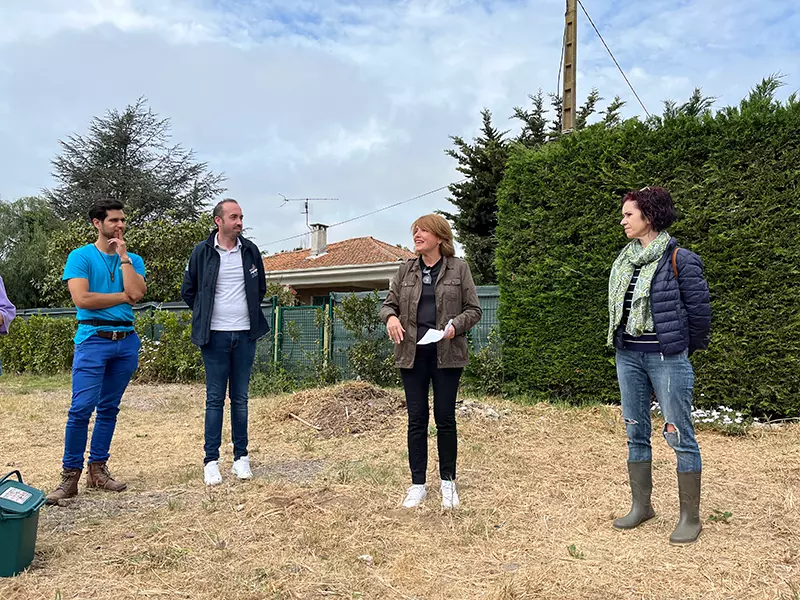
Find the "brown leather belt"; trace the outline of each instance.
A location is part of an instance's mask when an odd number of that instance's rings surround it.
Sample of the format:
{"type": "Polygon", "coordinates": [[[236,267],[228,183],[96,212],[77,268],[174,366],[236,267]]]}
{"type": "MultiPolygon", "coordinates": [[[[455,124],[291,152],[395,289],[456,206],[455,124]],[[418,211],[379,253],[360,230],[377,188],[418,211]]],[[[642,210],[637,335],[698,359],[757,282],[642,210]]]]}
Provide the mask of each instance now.
{"type": "Polygon", "coordinates": [[[130,335],[134,334],[136,331],[106,331],[100,330],[96,332],[96,335],[102,338],[109,339],[113,341],[118,341],[123,339],[130,335]]]}

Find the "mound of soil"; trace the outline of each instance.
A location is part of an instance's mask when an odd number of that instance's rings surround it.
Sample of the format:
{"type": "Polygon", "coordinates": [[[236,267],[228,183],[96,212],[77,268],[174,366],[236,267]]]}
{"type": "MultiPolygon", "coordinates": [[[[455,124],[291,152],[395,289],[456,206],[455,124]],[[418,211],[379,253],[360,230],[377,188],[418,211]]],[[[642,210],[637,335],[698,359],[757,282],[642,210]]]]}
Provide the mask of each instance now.
{"type": "Polygon", "coordinates": [[[405,399],[400,391],[383,389],[365,382],[351,381],[339,385],[325,388],[308,390],[295,393],[292,398],[289,418],[298,418],[319,431],[323,436],[332,437],[360,434],[385,428],[393,415],[405,410],[405,399]]]}

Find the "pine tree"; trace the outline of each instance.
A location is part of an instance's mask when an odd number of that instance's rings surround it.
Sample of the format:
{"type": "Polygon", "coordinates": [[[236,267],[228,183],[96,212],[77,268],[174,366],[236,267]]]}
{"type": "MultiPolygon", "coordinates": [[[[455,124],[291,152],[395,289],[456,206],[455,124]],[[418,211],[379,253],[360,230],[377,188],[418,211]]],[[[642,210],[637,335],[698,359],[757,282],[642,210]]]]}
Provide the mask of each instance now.
{"type": "Polygon", "coordinates": [[[464,247],[467,261],[470,266],[476,284],[481,285],[496,283],[494,260],[495,241],[494,235],[497,224],[497,190],[502,179],[508,152],[507,132],[502,132],[493,126],[491,112],[484,108],[481,113],[483,123],[480,134],[471,144],[458,136],[451,136],[455,148],[447,149],[446,153],[458,161],[457,170],[466,177],[466,181],[448,186],[452,196],[450,200],[459,210],[454,213],[442,212],[453,224],[456,230],[456,238],[464,247]]]}
{"type": "Polygon", "coordinates": [[[206,163],[196,162],[194,151],[170,143],[170,122],[147,108],[145,99],[141,98],[123,111],[111,110],[103,118],[96,117],[91,121],[87,135],[75,134],[61,141],[62,153],[52,161],[54,177],[61,185],[43,193],[57,215],[64,220],[86,219],[89,208],[96,200],[105,198],[119,200],[125,204],[130,222],[142,222],[161,218],[168,214],[175,221],[195,221],[211,200],[225,189],[222,185],[225,176],[209,172],[206,163]]]}

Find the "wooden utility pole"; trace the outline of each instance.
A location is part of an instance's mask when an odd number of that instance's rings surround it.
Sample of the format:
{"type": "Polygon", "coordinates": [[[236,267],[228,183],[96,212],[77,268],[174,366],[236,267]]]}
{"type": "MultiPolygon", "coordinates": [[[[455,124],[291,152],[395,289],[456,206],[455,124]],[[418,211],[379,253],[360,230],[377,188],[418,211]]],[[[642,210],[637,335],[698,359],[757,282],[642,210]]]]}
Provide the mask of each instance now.
{"type": "Polygon", "coordinates": [[[564,37],[564,68],[563,73],[564,77],[562,95],[562,132],[567,132],[574,129],[576,109],[576,76],[577,54],[577,0],[566,0],[565,26],[564,37]]]}

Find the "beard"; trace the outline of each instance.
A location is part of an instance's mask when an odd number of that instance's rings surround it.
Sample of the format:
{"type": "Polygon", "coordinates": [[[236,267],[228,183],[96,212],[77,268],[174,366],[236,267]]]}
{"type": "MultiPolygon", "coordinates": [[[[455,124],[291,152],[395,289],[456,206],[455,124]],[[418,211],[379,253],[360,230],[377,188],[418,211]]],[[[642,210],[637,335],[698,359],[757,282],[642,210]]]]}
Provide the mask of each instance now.
{"type": "Polygon", "coordinates": [[[108,239],[120,237],[121,238],[124,232],[124,228],[119,228],[112,226],[107,227],[103,226],[101,230],[102,235],[108,239]]]}
{"type": "Polygon", "coordinates": [[[233,237],[237,237],[242,233],[242,228],[237,226],[227,226],[223,223],[220,227],[220,232],[223,236],[231,238],[233,237]]]}

